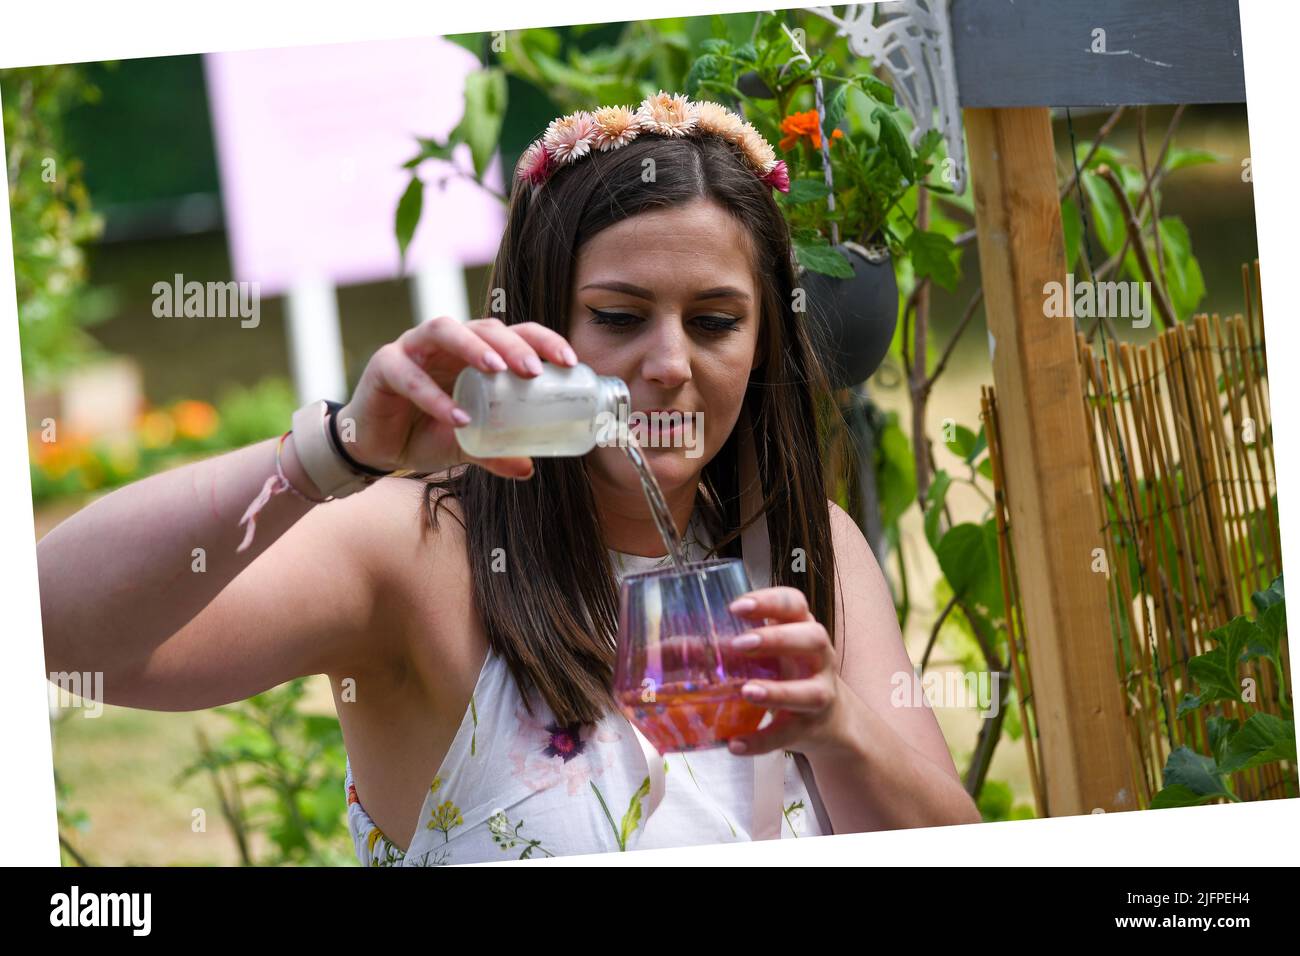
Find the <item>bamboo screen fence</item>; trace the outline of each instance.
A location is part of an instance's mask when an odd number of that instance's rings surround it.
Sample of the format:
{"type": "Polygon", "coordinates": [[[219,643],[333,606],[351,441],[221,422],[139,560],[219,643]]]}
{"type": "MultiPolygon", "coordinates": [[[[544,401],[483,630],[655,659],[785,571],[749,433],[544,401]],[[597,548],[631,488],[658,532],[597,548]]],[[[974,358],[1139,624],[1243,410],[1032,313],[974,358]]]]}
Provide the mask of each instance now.
{"type": "MultiPolygon", "coordinates": [[[[1196,689],[1188,674],[1188,659],[1214,648],[1207,634],[1240,615],[1254,616],[1249,595],[1267,588],[1282,571],[1263,320],[1257,271],[1244,267],[1245,313],[1229,318],[1202,315],[1162,332],[1148,345],[1078,340],[1084,407],[1091,427],[1094,489],[1106,553],[1094,556],[1092,571],[1108,575],[1117,677],[1125,700],[1135,790],[1144,809],[1162,785],[1162,769],[1171,750],[1185,744],[1200,753],[1211,753],[1204,708],[1177,715],[1177,703],[1196,689]]],[[[981,405],[994,473],[996,517],[1013,668],[1023,727],[1036,728],[1005,487],[994,389],[985,387],[981,405]]],[[[1242,800],[1283,798],[1295,774],[1273,763],[1232,775],[1233,790],[1242,800]]],[[[1279,686],[1271,669],[1252,659],[1240,674],[1256,679],[1258,710],[1280,716],[1279,686]]],[[[1042,760],[1036,731],[1024,734],[1038,813],[1045,814],[1042,760]]],[[[1290,672],[1286,639],[1282,640],[1283,673],[1290,672]]],[[[1234,701],[1233,716],[1244,720],[1241,701],[1234,701]]]]}

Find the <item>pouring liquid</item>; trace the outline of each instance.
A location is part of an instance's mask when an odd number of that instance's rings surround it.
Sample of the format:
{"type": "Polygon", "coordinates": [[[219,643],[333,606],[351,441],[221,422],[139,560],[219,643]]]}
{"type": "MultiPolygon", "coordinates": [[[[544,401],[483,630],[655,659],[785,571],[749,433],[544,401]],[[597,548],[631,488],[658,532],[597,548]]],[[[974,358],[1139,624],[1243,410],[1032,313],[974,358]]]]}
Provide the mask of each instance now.
{"type": "MultiPolygon", "coordinates": [[[[693,574],[699,594],[699,607],[708,633],[696,635],[661,635],[661,642],[666,645],[690,646],[690,652],[704,659],[688,670],[703,674],[711,672],[713,680],[675,681],[658,687],[652,700],[647,701],[639,688],[620,693],[621,708],[661,753],[708,748],[724,744],[730,737],[753,732],[761,722],[767,709],[743,699],[739,690],[748,678],[729,675],[705,589],[705,573],[699,570],[693,574]]],[[[637,473],[652,516],[677,573],[686,572],[688,560],[679,534],[658,482],[646,462],[635,436],[624,427],[619,434],[628,459],[637,473]]]]}

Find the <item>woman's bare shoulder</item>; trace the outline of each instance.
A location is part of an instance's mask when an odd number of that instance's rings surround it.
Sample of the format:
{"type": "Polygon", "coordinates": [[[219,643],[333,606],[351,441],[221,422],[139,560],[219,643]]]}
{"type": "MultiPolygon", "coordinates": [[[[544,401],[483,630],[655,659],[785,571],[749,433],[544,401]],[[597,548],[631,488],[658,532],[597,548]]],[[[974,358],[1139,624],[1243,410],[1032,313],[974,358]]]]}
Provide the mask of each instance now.
{"type": "Polygon", "coordinates": [[[417,639],[426,646],[445,633],[464,633],[462,609],[473,605],[462,510],[458,499],[445,491],[428,488],[426,481],[408,478],[384,478],[358,493],[317,507],[308,517],[319,517],[330,526],[327,536],[338,547],[351,548],[358,573],[364,575],[376,606],[377,625],[387,632],[385,643],[400,654],[417,639]]]}
{"type": "Polygon", "coordinates": [[[333,531],[331,535],[340,545],[354,548],[364,570],[374,581],[378,591],[396,589],[406,591],[432,575],[436,577],[465,563],[464,517],[458,499],[444,490],[430,489],[424,480],[407,478],[382,478],[362,492],[319,506],[312,513],[324,511],[333,531]]]}
{"type": "Polygon", "coordinates": [[[487,642],[477,614],[462,503],[455,495],[413,479],[383,479],[364,494],[374,496],[357,520],[367,522],[375,573],[389,579],[380,589],[380,624],[396,641],[402,683],[420,686],[427,701],[461,701],[458,718],[482,664],[487,642]]]}

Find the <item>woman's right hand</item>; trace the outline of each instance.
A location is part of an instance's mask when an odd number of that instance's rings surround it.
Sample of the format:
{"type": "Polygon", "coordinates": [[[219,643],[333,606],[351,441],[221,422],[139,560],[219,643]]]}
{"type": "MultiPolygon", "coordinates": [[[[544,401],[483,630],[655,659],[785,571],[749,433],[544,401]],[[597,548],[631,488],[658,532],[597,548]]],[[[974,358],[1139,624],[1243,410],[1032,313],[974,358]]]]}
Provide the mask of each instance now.
{"type": "Polygon", "coordinates": [[[469,421],[467,413],[455,405],[451,395],[457,375],[469,364],[487,373],[509,370],[526,379],[541,374],[541,358],[564,367],[578,364],[576,355],[561,334],[534,322],[507,325],[494,317],[463,322],[441,315],[411,329],[376,351],[366,366],[350,401],[337,413],[341,434],[348,442],[348,454],[361,463],[385,470],[405,469],[420,472],[438,472],[461,462],[474,463],[502,477],[527,478],[533,473],[530,457],[478,459],[463,453],[455,437],[455,429],[469,421]]]}

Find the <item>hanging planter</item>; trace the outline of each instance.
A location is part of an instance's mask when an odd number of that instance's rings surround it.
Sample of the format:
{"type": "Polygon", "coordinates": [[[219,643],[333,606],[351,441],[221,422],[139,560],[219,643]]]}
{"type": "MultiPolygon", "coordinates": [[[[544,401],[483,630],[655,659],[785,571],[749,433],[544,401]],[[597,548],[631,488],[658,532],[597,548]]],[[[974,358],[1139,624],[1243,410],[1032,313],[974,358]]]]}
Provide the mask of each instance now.
{"type": "Polygon", "coordinates": [[[789,176],[788,188],[776,197],[788,224],[811,335],[834,388],[859,386],[880,366],[894,337],[899,299],[893,256],[907,255],[917,282],[934,273],[936,282],[946,288],[955,283],[951,240],[920,228],[904,207],[904,200],[923,184],[942,192],[946,187],[926,181],[943,137],[931,129],[914,145],[909,133],[915,128],[890,86],[875,76],[873,65],[856,60],[844,67],[836,63],[825,46],[810,55],[803,34],[789,28],[781,15],[759,15],[750,42],[736,46],[723,39],[709,40],[688,74],[687,89],[701,99],[711,95],[736,100],[747,121],[770,139],[789,176]]]}
{"type": "Polygon", "coordinates": [[[832,246],[850,261],[854,274],[851,278],[839,278],[799,267],[798,282],[805,291],[815,346],[835,389],[850,387],[865,381],[878,368],[888,351],[897,321],[899,295],[893,259],[886,245],[865,246],[848,241],[832,246]]]}

